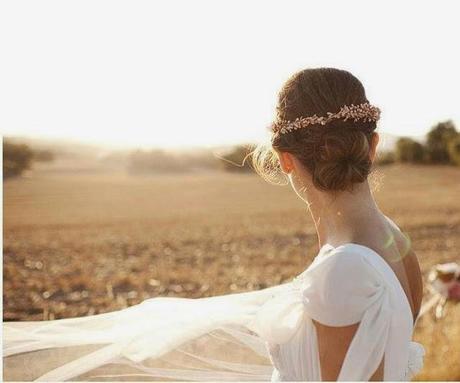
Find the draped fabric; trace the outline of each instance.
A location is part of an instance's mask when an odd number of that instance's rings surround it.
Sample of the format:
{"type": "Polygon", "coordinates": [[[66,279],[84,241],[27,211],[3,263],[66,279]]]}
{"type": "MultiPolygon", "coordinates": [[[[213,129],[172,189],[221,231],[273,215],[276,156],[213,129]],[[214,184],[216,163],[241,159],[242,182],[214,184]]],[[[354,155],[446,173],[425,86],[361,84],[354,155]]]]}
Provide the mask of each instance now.
{"type": "Polygon", "coordinates": [[[280,380],[321,380],[320,369],[316,340],[312,335],[308,347],[304,347],[306,338],[305,329],[314,335],[315,329],[311,320],[313,319],[325,325],[338,327],[359,323],[357,331],[346,354],[338,379],[364,381],[370,378],[377,368],[385,354],[384,373],[384,380],[408,380],[414,373],[414,366],[422,367],[424,350],[422,345],[411,341],[413,329],[412,314],[409,303],[400,283],[390,266],[378,254],[366,247],[351,243],[335,248],[327,244],[320,252],[308,269],[294,280],[290,288],[265,304],[259,311],[252,328],[269,343],[269,349],[280,380]],[[310,368],[305,370],[305,363],[310,364],[310,368]],[[266,321],[271,316],[274,320],[266,321]]]}
{"type": "Polygon", "coordinates": [[[3,326],[5,380],[37,380],[48,381],[79,380],[248,380],[297,380],[310,381],[321,380],[316,334],[312,319],[329,326],[345,326],[359,322],[359,327],[347,351],[338,380],[368,381],[384,356],[384,380],[408,380],[422,368],[424,350],[422,345],[411,341],[413,326],[410,305],[398,279],[388,264],[372,250],[360,245],[350,243],[336,248],[329,245],[324,246],[309,267],[290,283],[252,292],[197,299],[171,298],[154,298],[132,307],[111,313],[79,318],[37,322],[6,322],[3,326]]]}

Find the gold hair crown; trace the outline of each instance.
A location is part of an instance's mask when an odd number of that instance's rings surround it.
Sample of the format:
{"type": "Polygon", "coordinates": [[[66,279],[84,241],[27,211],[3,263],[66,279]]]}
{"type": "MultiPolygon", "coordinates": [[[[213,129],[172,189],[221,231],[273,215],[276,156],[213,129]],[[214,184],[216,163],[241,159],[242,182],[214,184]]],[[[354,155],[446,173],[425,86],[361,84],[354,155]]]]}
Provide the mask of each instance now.
{"type": "Polygon", "coordinates": [[[325,125],[335,119],[342,119],[345,121],[351,119],[355,121],[362,120],[365,122],[378,121],[380,117],[380,109],[368,103],[364,103],[356,105],[352,104],[343,106],[337,113],[328,112],[326,117],[314,115],[307,117],[300,117],[291,122],[282,120],[273,124],[272,128],[273,132],[278,132],[282,134],[288,133],[294,130],[304,128],[310,125],[317,125],[315,124],[325,125]]]}

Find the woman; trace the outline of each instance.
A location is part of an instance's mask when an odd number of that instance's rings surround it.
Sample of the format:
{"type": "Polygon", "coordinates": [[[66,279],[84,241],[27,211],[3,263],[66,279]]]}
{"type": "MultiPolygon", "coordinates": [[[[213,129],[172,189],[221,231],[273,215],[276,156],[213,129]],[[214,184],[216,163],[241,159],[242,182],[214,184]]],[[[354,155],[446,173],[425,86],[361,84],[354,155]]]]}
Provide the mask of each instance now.
{"type": "Polygon", "coordinates": [[[308,206],[317,230],[320,251],[308,268],[291,282],[259,291],[198,299],[154,298],[124,310],[90,317],[41,322],[5,323],[4,328],[5,379],[31,380],[148,379],[167,378],[189,380],[409,380],[422,366],[424,350],[422,345],[411,341],[414,324],[420,310],[422,295],[422,280],[417,258],[398,227],[380,211],[372,196],[367,179],[375,156],[379,136],[374,132],[380,111],[368,102],[363,86],[358,79],[346,71],[328,68],[302,70],[290,78],[280,92],[276,119],[272,126],[272,148],[254,152],[255,167],[265,178],[272,178],[279,168],[289,180],[295,192],[308,206]]]}
{"type": "MultiPolygon", "coordinates": [[[[400,380],[399,368],[404,369],[403,360],[391,354],[399,347],[406,350],[408,339],[420,309],[423,292],[423,284],[417,257],[396,225],[380,211],[371,193],[367,179],[374,161],[379,137],[375,130],[380,111],[368,103],[363,86],[350,72],[329,68],[303,70],[296,74],[286,83],[279,96],[277,119],[273,125],[272,145],[280,165],[298,196],[307,203],[317,231],[321,257],[328,252],[327,260],[318,261],[314,274],[323,274],[312,281],[311,292],[304,291],[305,305],[312,319],[312,332],[316,334],[321,378],[326,381],[341,378],[380,380],[400,380]],[[380,294],[380,287],[398,290],[399,308],[385,315],[380,311],[363,320],[370,310],[366,305],[357,305],[354,313],[354,301],[364,294],[380,294]],[[364,339],[370,355],[361,354],[344,362],[347,349],[350,357],[354,345],[358,351],[359,345],[350,343],[359,331],[364,333],[365,323],[389,340],[385,346],[380,340],[371,348],[372,339],[364,339]],[[365,283],[376,283],[380,286],[376,290],[365,283]],[[404,325],[407,332],[399,332],[404,325]],[[373,275],[377,272],[387,275],[373,275]],[[374,261],[377,265],[368,265],[374,261]]],[[[267,153],[261,153],[258,168],[262,174],[270,175],[270,167],[266,168],[267,153]]],[[[311,374],[296,371],[293,376],[289,371],[286,378],[302,378],[311,374]]],[[[275,351],[282,356],[284,347],[276,346],[275,351]]],[[[284,366],[278,359],[282,371],[284,366]]]]}

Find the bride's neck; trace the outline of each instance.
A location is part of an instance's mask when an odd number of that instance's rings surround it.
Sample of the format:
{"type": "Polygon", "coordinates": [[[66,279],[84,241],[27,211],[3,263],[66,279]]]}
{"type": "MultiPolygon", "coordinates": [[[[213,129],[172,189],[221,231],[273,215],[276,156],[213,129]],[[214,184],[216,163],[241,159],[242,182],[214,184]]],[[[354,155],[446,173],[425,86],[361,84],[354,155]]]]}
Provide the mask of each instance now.
{"type": "Polygon", "coordinates": [[[353,192],[341,192],[334,194],[312,190],[307,197],[309,208],[316,227],[320,247],[327,243],[334,245],[342,243],[351,242],[357,239],[364,229],[368,229],[370,224],[381,218],[382,214],[376,204],[367,181],[356,185],[353,192]]]}

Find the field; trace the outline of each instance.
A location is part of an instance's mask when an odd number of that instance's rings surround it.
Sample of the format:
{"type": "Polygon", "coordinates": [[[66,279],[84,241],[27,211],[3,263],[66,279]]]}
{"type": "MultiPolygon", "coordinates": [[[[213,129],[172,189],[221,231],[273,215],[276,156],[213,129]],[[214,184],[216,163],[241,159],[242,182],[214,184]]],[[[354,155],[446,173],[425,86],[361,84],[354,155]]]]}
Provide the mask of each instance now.
{"type": "MultiPolygon", "coordinates": [[[[202,297],[225,293],[258,289],[287,281],[306,268],[317,251],[317,243],[313,225],[307,209],[287,187],[273,186],[250,174],[205,173],[197,175],[129,176],[124,174],[84,173],[66,174],[38,171],[27,178],[8,180],[4,185],[4,320],[39,320],[87,315],[120,309],[154,296],[202,297]]],[[[460,260],[460,169],[451,167],[412,167],[396,165],[378,169],[374,177],[376,188],[375,194],[382,211],[389,216],[409,235],[426,277],[430,267],[436,263],[460,260]]],[[[424,344],[427,351],[424,370],[417,378],[421,380],[460,380],[460,305],[448,301],[445,317],[437,322],[429,312],[417,324],[415,339],[424,344]]]]}

